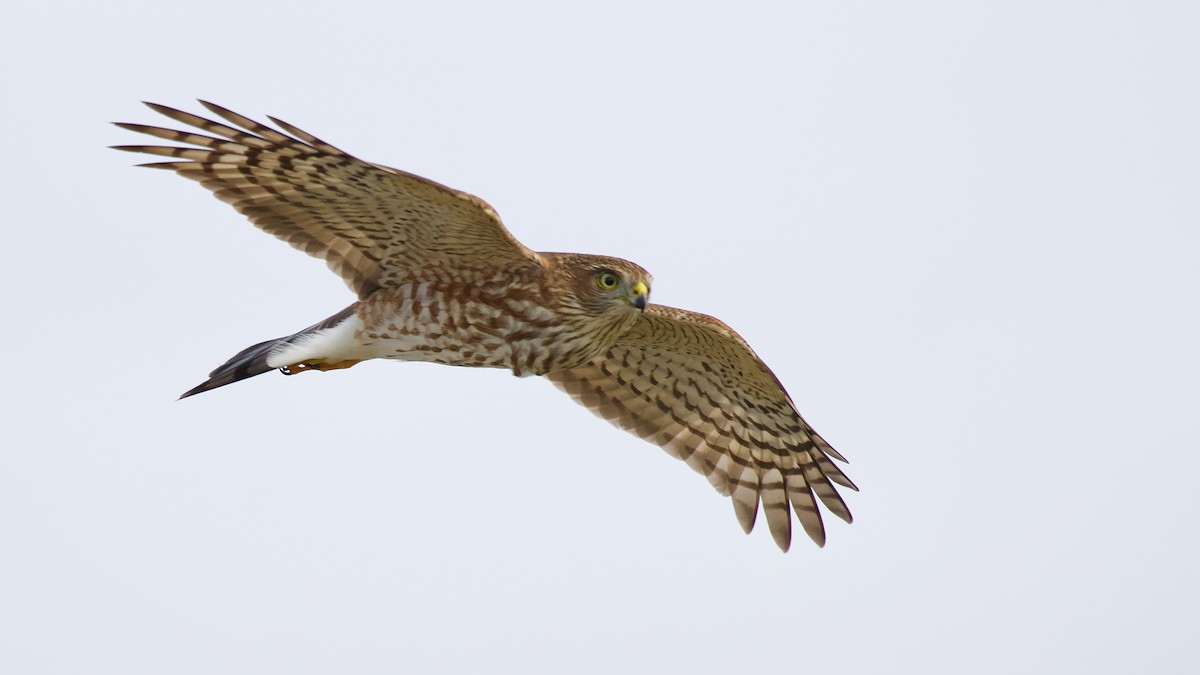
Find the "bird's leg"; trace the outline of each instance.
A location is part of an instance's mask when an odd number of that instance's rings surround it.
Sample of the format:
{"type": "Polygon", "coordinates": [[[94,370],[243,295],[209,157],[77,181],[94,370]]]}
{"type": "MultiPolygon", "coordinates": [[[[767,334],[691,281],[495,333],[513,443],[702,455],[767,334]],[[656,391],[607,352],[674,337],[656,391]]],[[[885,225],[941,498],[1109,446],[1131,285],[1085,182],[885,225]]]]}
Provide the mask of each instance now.
{"type": "Polygon", "coordinates": [[[307,362],[302,362],[285,366],[280,368],[281,372],[286,375],[292,375],[312,370],[325,371],[349,368],[361,361],[356,360],[344,360],[331,363],[307,362]]]}
{"type": "Polygon", "coordinates": [[[297,364],[287,365],[278,369],[285,375],[293,375],[313,369],[312,365],[305,363],[295,363],[297,364]]]}

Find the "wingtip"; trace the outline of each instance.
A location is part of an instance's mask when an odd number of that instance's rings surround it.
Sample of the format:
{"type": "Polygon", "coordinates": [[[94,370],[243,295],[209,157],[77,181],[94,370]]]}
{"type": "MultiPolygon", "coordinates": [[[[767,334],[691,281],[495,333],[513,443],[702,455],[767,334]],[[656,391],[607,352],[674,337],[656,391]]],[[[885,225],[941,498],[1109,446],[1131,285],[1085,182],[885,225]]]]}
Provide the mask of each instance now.
{"type": "Polygon", "coordinates": [[[155,112],[163,115],[174,120],[190,124],[187,120],[196,117],[195,115],[186,111],[165,105],[148,101],[141,102],[155,112]]]}
{"type": "Polygon", "coordinates": [[[197,101],[202,106],[209,111],[222,117],[232,114],[236,115],[236,113],[222,106],[207,100],[198,98],[197,101]]]}

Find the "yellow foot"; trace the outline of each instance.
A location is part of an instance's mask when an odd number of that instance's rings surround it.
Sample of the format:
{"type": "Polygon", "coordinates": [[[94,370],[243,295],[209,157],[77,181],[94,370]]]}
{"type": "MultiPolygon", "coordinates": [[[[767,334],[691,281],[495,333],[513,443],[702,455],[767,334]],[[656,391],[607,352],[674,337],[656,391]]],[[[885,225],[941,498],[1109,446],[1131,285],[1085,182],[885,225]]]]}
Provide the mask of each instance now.
{"type": "Polygon", "coordinates": [[[284,375],[292,375],[312,370],[325,371],[349,368],[361,361],[356,360],[345,360],[331,363],[303,362],[285,366],[279,369],[284,375]]]}

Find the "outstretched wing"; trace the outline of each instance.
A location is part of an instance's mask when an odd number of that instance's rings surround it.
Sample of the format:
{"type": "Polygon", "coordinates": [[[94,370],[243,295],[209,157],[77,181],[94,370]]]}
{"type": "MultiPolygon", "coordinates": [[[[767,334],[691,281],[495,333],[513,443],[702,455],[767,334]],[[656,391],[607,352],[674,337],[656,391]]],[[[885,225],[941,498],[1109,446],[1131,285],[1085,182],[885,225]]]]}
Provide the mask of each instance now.
{"type": "Polygon", "coordinates": [[[761,500],[770,531],[779,547],[787,551],[791,537],[791,506],[805,531],[819,545],[824,545],[825,533],[817,499],[830,511],[849,523],[852,515],[832,483],[858,490],[832,460],[846,461],[802,419],[782,385],[742,338],[722,322],[707,315],[651,304],[632,330],[588,366],[549,373],[546,377],[593,412],[620,427],[658,445],[705,476],[721,494],[730,495],[738,519],[746,533],[752,529],[761,500]]]}
{"type": "Polygon", "coordinates": [[[289,135],[202,100],[207,109],[241,129],[161,105],[147,103],[155,111],[210,135],[120,122],[122,128],[194,147],[164,146],[115,146],[121,150],[170,157],[176,160],[144,165],[172,170],[201,184],[249,218],[257,226],[309,254],[326,261],[362,299],[378,288],[400,283],[413,271],[461,274],[537,265],[537,255],[517,241],[503,226],[497,213],[481,199],[402,171],[362,161],[281,120],[270,118],[289,135]]]}

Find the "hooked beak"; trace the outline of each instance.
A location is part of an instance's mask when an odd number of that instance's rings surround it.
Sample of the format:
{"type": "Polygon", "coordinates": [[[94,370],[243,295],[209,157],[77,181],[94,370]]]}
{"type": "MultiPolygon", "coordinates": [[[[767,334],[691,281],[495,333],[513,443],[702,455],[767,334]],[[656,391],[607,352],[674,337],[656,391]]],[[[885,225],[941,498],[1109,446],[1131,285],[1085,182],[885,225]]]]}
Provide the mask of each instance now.
{"type": "Polygon", "coordinates": [[[640,310],[644,310],[647,304],[648,300],[649,289],[644,282],[640,281],[633,286],[632,293],[627,299],[630,303],[640,310]]]}

